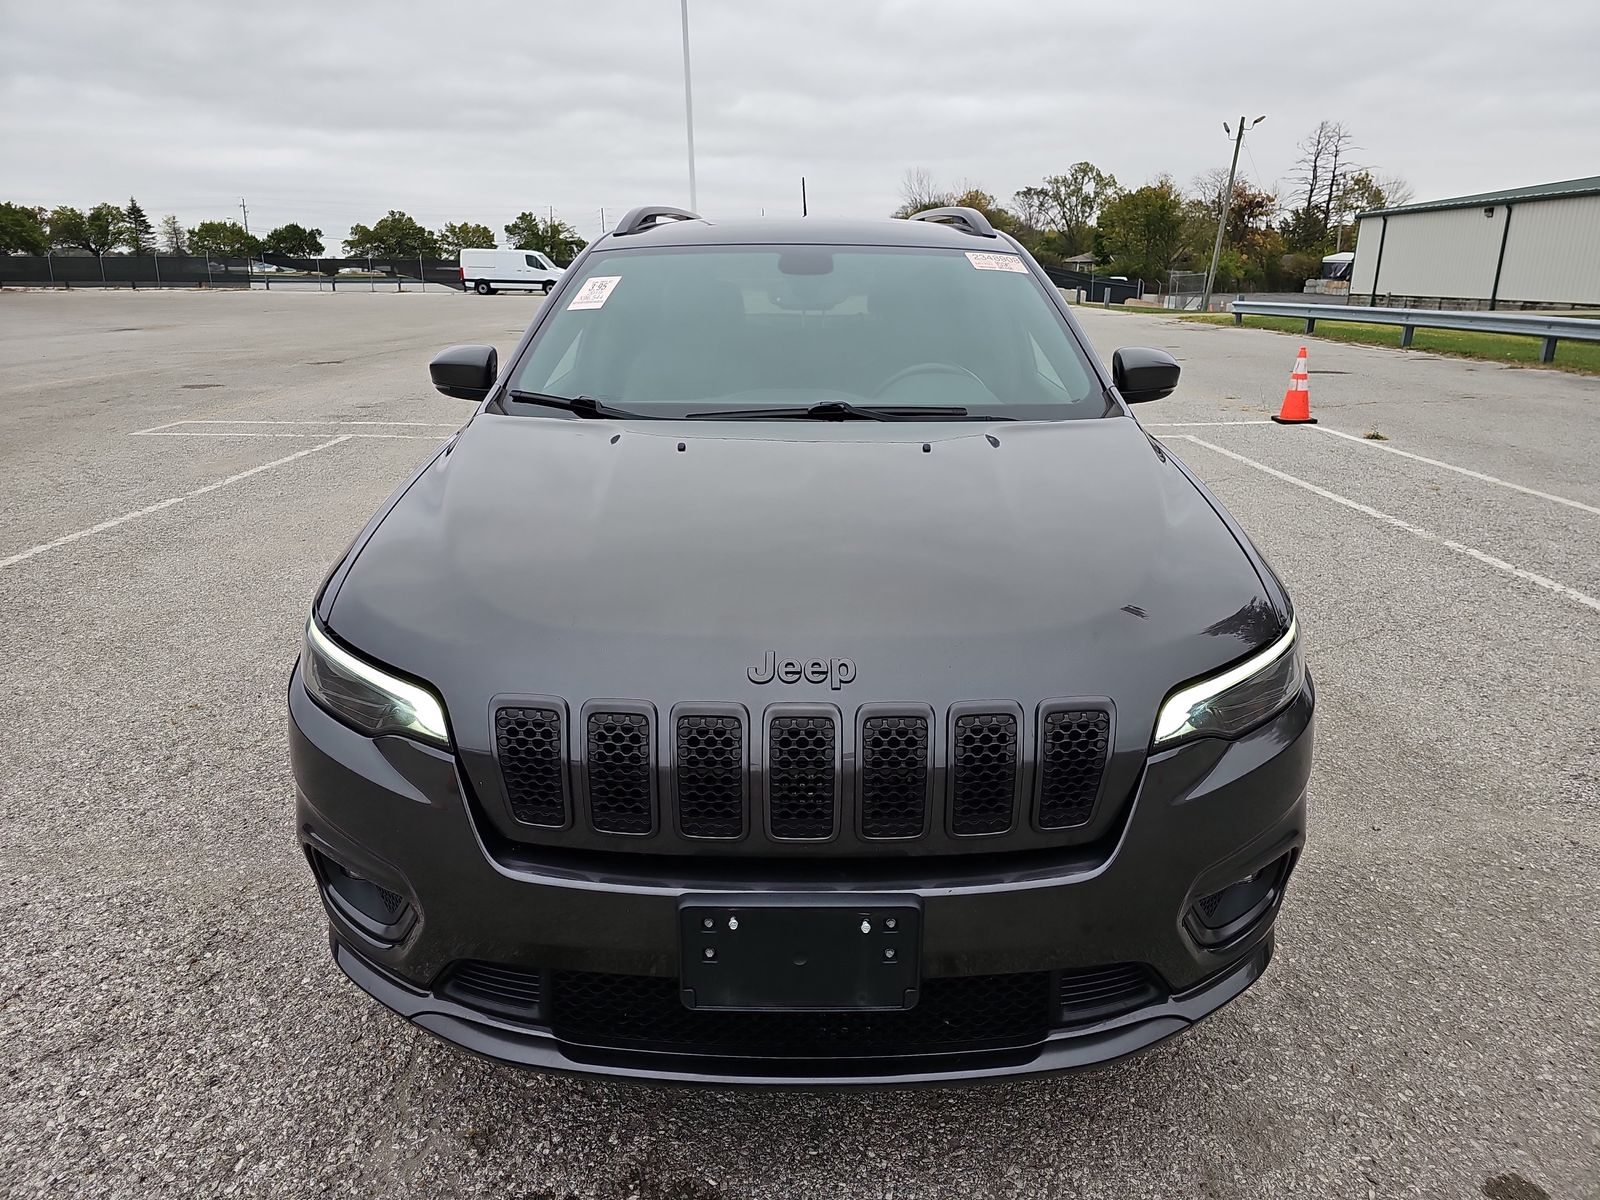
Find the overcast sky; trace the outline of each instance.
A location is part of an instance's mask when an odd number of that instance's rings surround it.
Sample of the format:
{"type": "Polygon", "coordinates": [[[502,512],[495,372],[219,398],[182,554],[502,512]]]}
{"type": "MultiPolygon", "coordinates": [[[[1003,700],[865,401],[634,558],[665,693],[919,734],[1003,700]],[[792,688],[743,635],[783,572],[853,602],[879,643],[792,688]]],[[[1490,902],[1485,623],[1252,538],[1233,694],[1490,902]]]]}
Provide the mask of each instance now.
{"type": "MultiPolygon", "coordinates": [[[[1593,0],[1390,0],[1341,3],[1005,0],[690,0],[700,210],[708,215],[798,214],[804,174],[815,214],[881,214],[895,207],[905,169],[925,166],[940,183],[972,182],[1001,197],[1086,158],[1133,187],[1168,172],[1184,185],[1230,156],[1222,120],[1268,114],[1248,138],[1240,172],[1266,186],[1292,172],[1296,143],[1323,117],[1344,122],[1356,136],[1359,162],[1408,179],[1419,200],[1600,173],[1600,4],[1593,0]]],[[[85,206],[135,195],[153,217],[175,212],[185,223],[237,215],[242,194],[256,233],[290,220],[323,228],[331,253],[349,225],[400,207],[430,226],[470,219],[499,228],[521,209],[551,207],[590,236],[629,204],[687,201],[679,0],[521,0],[517,2],[122,0],[0,0],[0,200],[85,206]]]]}

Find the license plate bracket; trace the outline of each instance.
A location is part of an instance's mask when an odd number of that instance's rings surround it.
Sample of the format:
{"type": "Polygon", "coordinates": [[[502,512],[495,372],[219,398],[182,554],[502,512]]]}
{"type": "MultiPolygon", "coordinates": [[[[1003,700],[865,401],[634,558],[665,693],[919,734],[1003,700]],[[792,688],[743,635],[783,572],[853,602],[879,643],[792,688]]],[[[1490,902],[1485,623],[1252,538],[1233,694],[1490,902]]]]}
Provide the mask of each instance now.
{"type": "Polygon", "coordinates": [[[920,985],[921,908],[916,897],[889,895],[757,895],[684,896],[679,907],[681,960],[680,979],[682,1002],[690,1009],[737,1012],[896,1011],[915,1007],[920,985]]]}

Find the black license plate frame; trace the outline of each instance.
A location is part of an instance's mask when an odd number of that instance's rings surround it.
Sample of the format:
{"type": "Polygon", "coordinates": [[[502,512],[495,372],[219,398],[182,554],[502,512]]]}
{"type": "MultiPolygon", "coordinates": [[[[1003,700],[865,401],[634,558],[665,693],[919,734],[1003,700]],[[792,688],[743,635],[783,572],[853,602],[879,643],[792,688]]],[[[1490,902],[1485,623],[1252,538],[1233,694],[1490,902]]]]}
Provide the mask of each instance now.
{"type": "Polygon", "coordinates": [[[680,995],[685,1006],[693,1010],[733,1012],[838,1012],[903,1011],[916,1006],[920,989],[922,913],[918,897],[892,894],[762,894],[746,895],[685,895],[680,901],[680,995]]]}

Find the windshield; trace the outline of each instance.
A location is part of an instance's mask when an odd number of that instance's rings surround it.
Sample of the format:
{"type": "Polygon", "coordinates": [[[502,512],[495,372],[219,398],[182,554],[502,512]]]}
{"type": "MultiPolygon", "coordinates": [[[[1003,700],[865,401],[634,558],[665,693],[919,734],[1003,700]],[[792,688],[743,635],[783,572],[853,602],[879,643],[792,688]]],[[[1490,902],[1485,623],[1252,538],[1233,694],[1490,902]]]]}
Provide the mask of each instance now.
{"type": "MultiPolygon", "coordinates": [[[[576,281],[565,288],[514,377],[513,390],[567,398],[586,397],[641,416],[673,417],[744,410],[796,409],[796,416],[820,404],[943,409],[929,419],[950,419],[961,408],[972,418],[1070,419],[1106,416],[1109,403],[1070,331],[1019,256],[940,249],[804,246],[611,249],[588,256],[576,281]]],[[[507,410],[549,414],[552,410],[507,402],[507,410]]]]}

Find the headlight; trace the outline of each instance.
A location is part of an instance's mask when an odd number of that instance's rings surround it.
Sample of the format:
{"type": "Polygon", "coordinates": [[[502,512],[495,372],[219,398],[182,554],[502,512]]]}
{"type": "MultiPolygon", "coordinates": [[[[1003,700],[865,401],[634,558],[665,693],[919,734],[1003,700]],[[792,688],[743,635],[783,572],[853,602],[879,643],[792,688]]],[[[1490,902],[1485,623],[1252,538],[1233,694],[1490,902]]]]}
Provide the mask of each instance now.
{"type": "Polygon", "coordinates": [[[1160,749],[1195,737],[1210,736],[1233,738],[1249,731],[1286,706],[1301,690],[1304,680],[1304,663],[1293,618],[1286,633],[1266,649],[1228,671],[1176,691],[1162,704],[1155,727],[1153,748],[1160,749]]]}
{"type": "Polygon", "coordinates": [[[314,617],[307,624],[304,651],[301,662],[306,691],[327,711],[368,736],[395,734],[413,737],[448,749],[451,744],[441,700],[427,689],[394,676],[361,659],[334,643],[318,628],[314,617]]]}

